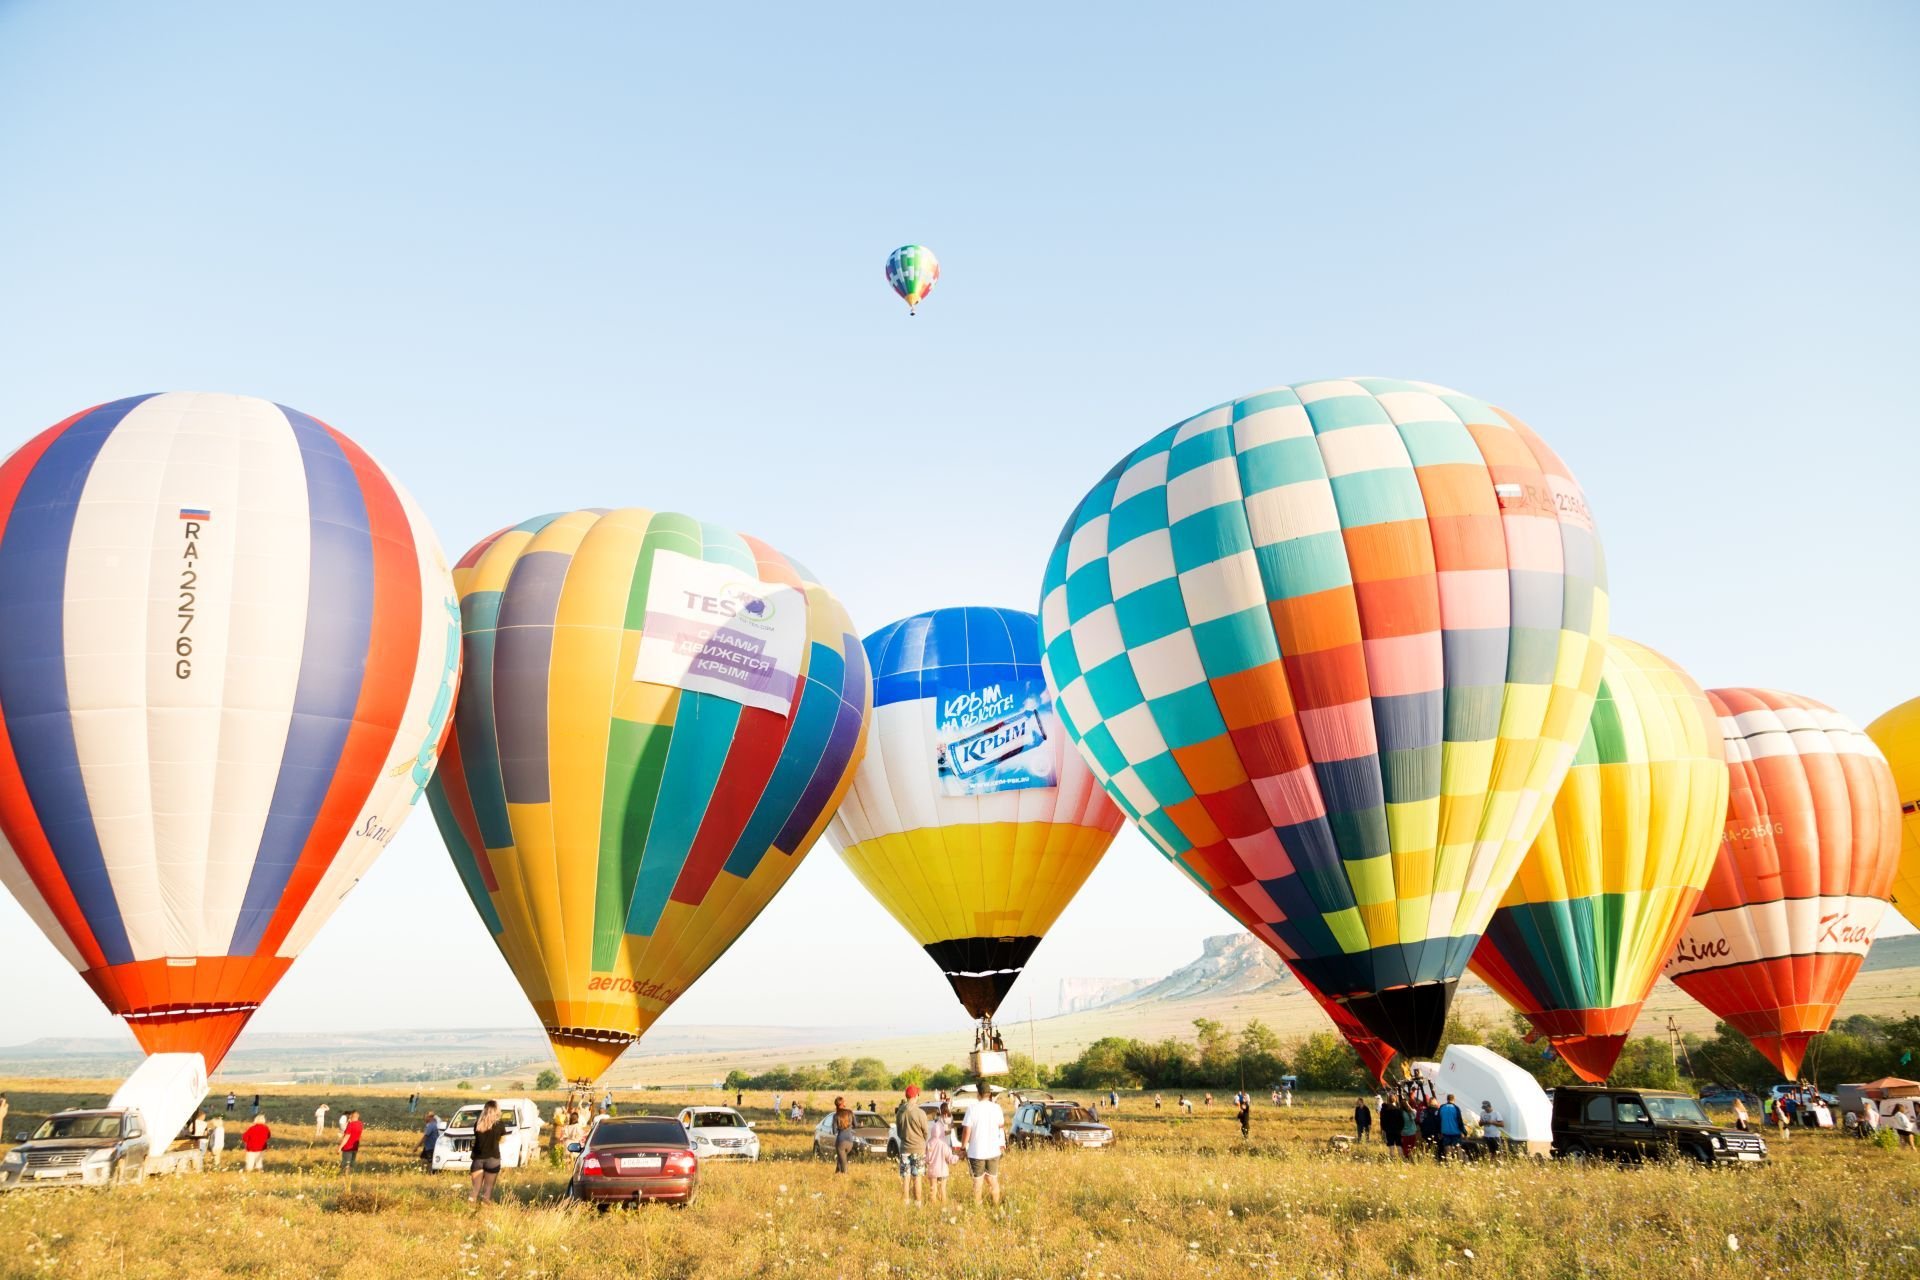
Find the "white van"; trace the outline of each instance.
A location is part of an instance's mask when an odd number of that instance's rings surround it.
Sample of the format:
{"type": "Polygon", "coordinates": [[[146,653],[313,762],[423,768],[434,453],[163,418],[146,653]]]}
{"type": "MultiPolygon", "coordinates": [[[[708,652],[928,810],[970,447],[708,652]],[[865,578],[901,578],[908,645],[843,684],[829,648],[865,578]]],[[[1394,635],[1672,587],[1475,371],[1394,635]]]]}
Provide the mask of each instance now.
{"type": "MultiPolygon", "coordinates": [[[[508,1099],[496,1099],[501,1111],[501,1123],[504,1127],[501,1144],[502,1168],[524,1167],[531,1164],[537,1154],[540,1130],[544,1123],[537,1105],[528,1098],[508,1099]]],[[[485,1105],[481,1102],[464,1105],[449,1118],[438,1139],[431,1157],[431,1169],[436,1172],[445,1170],[470,1171],[474,1127],[485,1105]]]]}
{"type": "MultiPolygon", "coordinates": [[[[1544,1157],[1550,1153],[1552,1142],[1552,1103],[1533,1075],[1485,1047],[1456,1044],[1448,1047],[1437,1070],[1428,1076],[1439,1099],[1453,1093],[1462,1112],[1478,1114],[1482,1101],[1489,1101],[1504,1121],[1510,1149],[1544,1157]]],[[[1417,1069],[1432,1064],[1415,1064],[1417,1069]]]]}

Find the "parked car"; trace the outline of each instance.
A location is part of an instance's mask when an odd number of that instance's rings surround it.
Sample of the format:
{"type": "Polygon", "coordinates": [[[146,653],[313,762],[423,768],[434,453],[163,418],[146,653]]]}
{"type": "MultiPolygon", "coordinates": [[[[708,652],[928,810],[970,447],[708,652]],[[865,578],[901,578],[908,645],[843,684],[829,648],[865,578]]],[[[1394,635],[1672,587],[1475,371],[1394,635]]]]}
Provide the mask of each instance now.
{"type": "Polygon", "coordinates": [[[1069,1101],[1024,1102],[1014,1112],[1009,1131],[1013,1146],[1024,1147],[1044,1143],[1060,1146],[1098,1149],[1110,1146],[1115,1140],[1114,1129],[1099,1121],[1093,1111],[1080,1103],[1069,1101]]]}
{"type": "Polygon", "coordinates": [[[175,1149],[176,1136],[184,1130],[207,1092],[205,1062],[198,1053],[151,1054],[115,1093],[105,1108],[66,1110],[48,1117],[26,1141],[0,1157],[0,1190],[50,1186],[99,1186],[142,1181],[146,1175],[203,1170],[203,1156],[191,1141],[175,1149]]]}
{"type": "Polygon", "coordinates": [[[1698,1099],[1679,1092],[1609,1088],[1604,1086],[1560,1086],[1553,1095],[1552,1152],[1557,1157],[1592,1157],[1622,1160],[1688,1158],[1709,1165],[1765,1162],[1767,1155],[1766,1144],[1759,1134],[1726,1129],[1712,1124],[1698,1099]]]}
{"type": "MultiPolygon", "coordinates": [[[[898,1148],[888,1120],[873,1112],[855,1112],[853,1118],[854,1156],[871,1155],[897,1156],[898,1148]]],[[[830,1110],[814,1130],[812,1144],[814,1155],[830,1159],[835,1158],[837,1134],[833,1126],[833,1114],[830,1110]]]]}
{"type": "Polygon", "coordinates": [[[698,1192],[699,1158],[686,1128],[676,1116],[643,1116],[596,1119],[584,1140],[567,1145],[577,1159],[568,1183],[568,1198],[606,1209],[616,1203],[636,1204],[656,1199],[682,1208],[693,1203],[698,1192]]]}
{"type": "MultiPolygon", "coordinates": [[[[501,1143],[502,1168],[524,1167],[531,1164],[537,1152],[540,1127],[544,1124],[537,1105],[529,1099],[497,1099],[501,1112],[501,1124],[505,1126],[501,1143]]],[[[474,1128],[485,1103],[473,1103],[461,1107],[449,1118],[436,1143],[430,1162],[432,1171],[450,1170],[464,1172],[470,1171],[474,1128]]]]}
{"type": "MultiPolygon", "coordinates": [[[[1772,1086],[1769,1092],[1769,1096],[1776,1101],[1789,1095],[1799,1094],[1799,1085],[1788,1083],[1779,1083],[1772,1086]]],[[[1820,1092],[1816,1091],[1820,1099],[1828,1103],[1830,1107],[1839,1100],[1834,1093],[1820,1092]]]]}
{"type": "Polygon", "coordinates": [[[696,1152],[702,1160],[719,1160],[732,1159],[757,1161],[760,1155],[760,1141],[751,1122],[746,1121],[735,1109],[724,1107],[689,1107],[681,1111],[678,1118],[687,1131],[696,1152]]]}
{"type": "Polygon", "coordinates": [[[1751,1107],[1756,1106],[1761,1102],[1759,1095],[1742,1087],[1727,1085],[1712,1085],[1700,1091],[1699,1096],[1700,1101],[1705,1104],[1730,1107],[1737,1101],[1742,1101],[1751,1107]]]}

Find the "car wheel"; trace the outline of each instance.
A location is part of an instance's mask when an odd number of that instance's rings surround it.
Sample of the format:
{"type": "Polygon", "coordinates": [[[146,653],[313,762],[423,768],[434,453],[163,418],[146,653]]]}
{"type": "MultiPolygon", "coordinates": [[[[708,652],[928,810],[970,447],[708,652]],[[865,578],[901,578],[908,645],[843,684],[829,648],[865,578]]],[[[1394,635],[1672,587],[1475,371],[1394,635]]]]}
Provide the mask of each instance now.
{"type": "Polygon", "coordinates": [[[1584,1144],[1576,1141],[1569,1141],[1553,1152],[1554,1157],[1572,1161],[1582,1161],[1589,1157],[1590,1153],[1584,1144]]]}
{"type": "Polygon", "coordinates": [[[899,1156],[898,1144],[890,1141],[888,1145],[887,1152],[889,1158],[897,1160],[899,1156]]]}

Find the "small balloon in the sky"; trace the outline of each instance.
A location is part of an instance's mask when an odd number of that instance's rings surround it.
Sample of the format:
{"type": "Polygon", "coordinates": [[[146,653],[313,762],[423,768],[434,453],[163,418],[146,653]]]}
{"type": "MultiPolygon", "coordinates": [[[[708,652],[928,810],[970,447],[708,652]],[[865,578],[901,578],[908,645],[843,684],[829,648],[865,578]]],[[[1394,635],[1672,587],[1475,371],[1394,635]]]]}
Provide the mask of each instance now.
{"type": "Polygon", "coordinates": [[[911,316],[918,304],[930,293],[940,274],[939,262],[933,251],[923,245],[909,244],[896,249],[889,255],[886,265],[886,276],[890,285],[909,306],[911,316]]]}

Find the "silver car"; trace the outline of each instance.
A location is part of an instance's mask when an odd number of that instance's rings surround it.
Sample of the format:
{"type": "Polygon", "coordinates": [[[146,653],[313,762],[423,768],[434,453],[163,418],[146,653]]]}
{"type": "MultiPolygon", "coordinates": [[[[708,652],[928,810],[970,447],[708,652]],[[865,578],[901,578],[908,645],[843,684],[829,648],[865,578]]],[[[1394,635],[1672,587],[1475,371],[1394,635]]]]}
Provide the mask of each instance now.
{"type": "MultiPolygon", "coordinates": [[[[897,1151],[889,1122],[875,1112],[854,1112],[851,1130],[853,1137],[853,1155],[857,1158],[864,1155],[879,1156],[896,1156],[897,1151]]],[[[815,1128],[812,1143],[814,1155],[828,1159],[835,1159],[838,1136],[834,1128],[834,1114],[830,1111],[815,1128]]]]}

